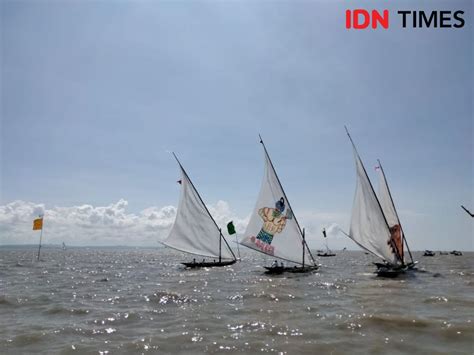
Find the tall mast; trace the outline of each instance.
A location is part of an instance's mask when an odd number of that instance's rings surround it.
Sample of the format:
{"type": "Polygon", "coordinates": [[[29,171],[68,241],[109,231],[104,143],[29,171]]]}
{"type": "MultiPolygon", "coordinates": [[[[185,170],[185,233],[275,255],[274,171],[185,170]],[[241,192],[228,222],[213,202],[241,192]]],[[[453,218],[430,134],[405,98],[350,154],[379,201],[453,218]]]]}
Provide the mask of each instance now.
{"type": "MultiPolygon", "coordinates": [[[[238,260],[237,259],[233,251],[230,247],[225,238],[222,234],[221,230],[212,216],[209,211],[207,207],[201,197],[198,191],[195,187],[184,168],[183,167],[174,152],[171,152],[178,163],[182,171],[191,184],[201,202],[210,218],[214,223],[219,232],[220,235],[219,244],[222,238],[226,244],[229,250],[234,258],[234,260],[238,260]]],[[[221,256],[219,251],[219,253],[219,259],[221,256]]]]}
{"type": "MultiPolygon", "coordinates": [[[[361,163],[364,173],[368,181],[372,191],[374,195],[381,213],[384,219],[387,229],[390,234],[390,228],[380,203],[374,189],[366,171],[356,147],[350,135],[346,126],[344,126],[347,134],[350,140],[354,150],[358,158],[361,163]]],[[[397,258],[401,261],[402,265],[404,264],[403,258],[400,255],[400,253],[395,243],[391,242],[391,244],[394,248],[395,249],[397,258]]],[[[392,239],[390,236],[390,240],[392,241],[392,239]]]]}
{"type": "Polygon", "coordinates": [[[302,266],[304,269],[305,259],[305,230],[303,227],[302,234],[302,239],[303,237],[302,246],[302,266]]]}
{"type": "Polygon", "coordinates": [[[219,263],[221,262],[221,258],[222,246],[222,236],[221,238],[222,234],[221,229],[219,229],[220,234],[219,241],[219,263]]]}
{"type": "Polygon", "coordinates": [[[379,159],[377,159],[380,168],[387,188],[392,205],[394,209],[397,220],[399,225],[402,232],[402,237],[404,241],[410,256],[412,263],[414,262],[413,259],[412,254],[408,245],[407,241],[405,237],[405,234],[398,215],[391,193],[386,177],[384,170],[379,159]]]}
{"type": "MultiPolygon", "coordinates": [[[[268,159],[275,175],[282,191],[284,196],[293,215],[293,217],[295,221],[301,236],[303,236],[303,233],[294,213],[289,200],[286,195],[286,194],[275,169],[272,162],[262,138],[259,133],[260,142],[262,145],[264,149],[266,156],[268,159]]],[[[312,259],[313,263],[314,264],[315,264],[315,260],[308,246],[305,241],[304,237],[302,238],[303,242],[303,243],[306,247],[312,259]]]]}

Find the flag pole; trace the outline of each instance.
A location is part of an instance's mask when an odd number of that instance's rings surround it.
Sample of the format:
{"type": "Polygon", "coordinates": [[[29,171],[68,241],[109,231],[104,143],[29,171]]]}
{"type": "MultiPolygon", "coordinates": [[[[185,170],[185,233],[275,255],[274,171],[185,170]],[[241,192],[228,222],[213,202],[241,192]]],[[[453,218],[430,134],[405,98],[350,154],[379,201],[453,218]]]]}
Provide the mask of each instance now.
{"type": "Polygon", "coordinates": [[[239,247],[239,244],[237,236],[237,234],[235,235],[235,239],[237,246],[238,253],[239,259],[240,261],[241,259],[240,251],[239,247]]]}
{"type": "Polygon", "coordinates": [[[37,261],[41,260],[40,259],[41,241],[42,242],[43,226],[42,224],[42,226],[40,236],[40,238],[38,250],[37,261]]]}

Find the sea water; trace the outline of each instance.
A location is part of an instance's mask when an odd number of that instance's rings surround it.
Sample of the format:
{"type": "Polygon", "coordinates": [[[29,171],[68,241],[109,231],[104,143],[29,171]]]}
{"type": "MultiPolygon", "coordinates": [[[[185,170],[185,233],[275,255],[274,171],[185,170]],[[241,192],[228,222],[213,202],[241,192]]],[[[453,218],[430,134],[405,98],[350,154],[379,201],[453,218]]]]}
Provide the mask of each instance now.
{"type": "Polygon", "coordinates": [[[242,261],[225,268],[184,269],[179,262],[193,260],[191,256],[170,249],[106,248],[43,248],[40,262],[35,261],[35,248],[0,248],[0,354],[37,353],[86,354],[156,353],[189,354],[207,353],[240,354],[270,353],[285,354],[342,354],[346,353],[379,354],[385,353],[472,354],[474,338],[474,253],[466,253],[462,256],[442,255],[424,257],[418,251],[414,256],[419,262],[418,271],[395,279],[378,278],[374,274],[373,257],[362,252],[341,251],[334,257],[317,259],[322,268],[316,273],[275,276],[264,275],[263,266],[274,261],[248,250],[243,251],[242,261]]]}

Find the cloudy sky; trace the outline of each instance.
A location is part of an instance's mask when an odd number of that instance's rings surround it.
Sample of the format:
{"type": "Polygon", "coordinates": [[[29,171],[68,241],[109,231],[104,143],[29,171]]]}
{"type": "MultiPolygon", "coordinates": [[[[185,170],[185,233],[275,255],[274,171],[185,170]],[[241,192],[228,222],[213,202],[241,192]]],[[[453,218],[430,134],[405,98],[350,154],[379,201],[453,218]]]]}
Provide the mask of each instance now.
{"type": "Polygon", "coordinates": [[[459,29],[400,29],[399,18],[392,17],[390,30],[347,31],[344,26],[344,14],[348,1],[178,1],[120,1],[3,1],[1,5],[1,109],[0,244],[36,243],[38,235],[31,230],[31,219],[46,210],[45,242],[79,245],[157,245],[172,225],[179,196],[179,169],[167,150],[176,152],[220,225],[233,218],[241,233],[255,202],[263,172],[263,153],[258,141],[258,132],[263,136],[296,215],[307,228],[311,247],[321,247],[321,227],[331,227],[330,246],[358,248],[336,232],[335,224],[348,229],[355,186],[355,174],[351,147],[343,128],[349,128],[368,171],[374,179],[376,159],[381,159],[412,249],[473,249],[473,221],[460,208],[461,203],[474,211],[473,114],[472,1],[409,1],[359,2],[360,7],[384,9],[465,10],[466,27],[459,29]]]}

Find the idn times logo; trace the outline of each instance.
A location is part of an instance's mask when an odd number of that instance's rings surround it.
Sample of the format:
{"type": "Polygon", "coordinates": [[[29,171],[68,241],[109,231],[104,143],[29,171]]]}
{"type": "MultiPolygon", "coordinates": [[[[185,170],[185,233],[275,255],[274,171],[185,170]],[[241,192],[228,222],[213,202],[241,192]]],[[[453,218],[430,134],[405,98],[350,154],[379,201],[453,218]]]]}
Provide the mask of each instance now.
{"type": "Polygon", "coordinates": [[[464,10],[436,10],[432,11],[414,10],[399,10],[392,13],[386,9],[381,11],[375,10],[370,10],[360,9],[347,9],[345,13],[345,25],[346,29],[351,29],[360,30],[369,28],[374,29],[380,28],[387,29],[391,26],[392,16],[398,19],[396,26],[400,26],[403,28],[461,28],[465,26],[464,10]]]}

